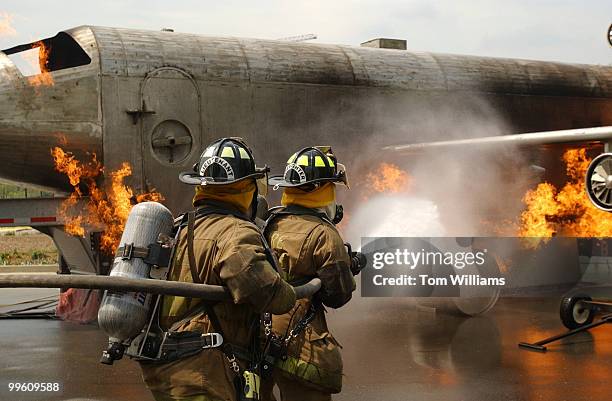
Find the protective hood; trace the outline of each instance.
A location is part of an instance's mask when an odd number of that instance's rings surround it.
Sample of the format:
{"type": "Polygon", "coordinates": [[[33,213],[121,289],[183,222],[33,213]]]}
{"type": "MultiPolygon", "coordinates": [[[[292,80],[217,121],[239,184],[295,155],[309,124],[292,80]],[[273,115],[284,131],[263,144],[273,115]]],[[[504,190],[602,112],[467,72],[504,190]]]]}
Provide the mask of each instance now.
{"type": "Polygon", "coordinates": [[[327,182],[316,189],[308,192],[296,187],[296,188],[289,187],[284,189],[281,201],[282,206],[296,205],[311,209],[318,208],[323,208],[334,202],[336,198],[335,185],[334,183],[327,182]]]}
{"type": "Polygon", "coordinates": [[[248,214],[252,202],[253,202],[256,185],[254,179],[238,181],[230,184],[220,185],[200,185],[195,187],[195,195],[193,199],[193,205],[198,206],[208,200],[213,201],[230,204],[244,214],[248,214]]]}

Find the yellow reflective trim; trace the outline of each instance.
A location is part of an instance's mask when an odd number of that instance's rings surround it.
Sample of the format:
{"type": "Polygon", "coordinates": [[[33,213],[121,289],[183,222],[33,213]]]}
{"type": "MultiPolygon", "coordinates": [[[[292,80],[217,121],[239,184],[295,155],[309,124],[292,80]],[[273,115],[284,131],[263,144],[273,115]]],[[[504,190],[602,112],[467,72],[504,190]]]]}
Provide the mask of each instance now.
{"type": "Polygon", "coordinates": [[[235,154],[233,148],[228,146],[226,146],[222,151],[220,157],[224,157],[235,158],[235,154]]]}
{"type": "Polygon", "coordinates": [[[309,166],[309,160],[307,155],[303,155],[299,157],[297,161],[297,164],[301,166],[309,166]]]}
{"type": "Polygon", "coordinates": [[[325,167],[325,163],[322,157],[320,156],[315,156],[315,167],[325,167]]]}
{"type": "Polygon", "coordinates": [[[330,167],[333,167],[331,168],[335,167],[335,164],[332,158],[328,157],[327,156],[330,167]]]}
{"type": "Polygon", "coordinates": [[[239,150],[240,155],[241,159],[250,159],[250,158],[247,151],[243,148],[240,147],[239,150]]]}
{"type": "Polygon", "coordinates": [[[297,152],[295,153],[288,159],[287,164],[292,163],[294,162],[297,156],[297,152]]]}
{"type": "Polygon", "coordinates": [[[335,393],[339,393],[342,388],[342,372],[328,370],[321,367],[294,357],[293,356],[289,356],[284,360],[280,358],[276,360],[275,367],[287,373],[303,380],[315,386],[315,388],[328,392],[335,393]]]}

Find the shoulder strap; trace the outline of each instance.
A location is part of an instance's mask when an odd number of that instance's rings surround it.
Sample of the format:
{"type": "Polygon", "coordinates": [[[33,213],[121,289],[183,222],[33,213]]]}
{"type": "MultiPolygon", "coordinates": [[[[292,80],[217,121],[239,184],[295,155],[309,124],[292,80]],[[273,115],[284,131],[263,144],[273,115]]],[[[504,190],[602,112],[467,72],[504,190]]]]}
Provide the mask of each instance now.
{"type": "MultiPolygon", "coordinates": [[[[218,213],[217,211],[198,214],[200,213],[192,211],[187,213],[187,226],[188,230],[187,235],[187,249],[189,262],[189,266],[193,282],[199,284],[203,283],[198,274],[197,269],[194,248],[194,228],[196,216],[198,217],[202,217],[209,214],[218,213]]],[[[205,311],[214,330],[224,338],[226,338],[219,320],[218,317],[213,308],[214,304],[207,301],[202,301],[202,304],[186,317],[179,322],[181,324],[191,319],[201,313],[205,311]]],[[[220,347],[229,359],[233,358],[233,353],[228,343],[220,347]]],[[[230,214],[226,210],[224,214],[230,214]]],[[[178,327],[176,324],[174,327],[178,327]]]]}
{"type": "Polygon", "coordinates": [[[213,206],[205,206],[198,208],[195,212],[196,218],[207,216],[212,214],[231,215],[242,220],[247,221],[253,223],[253,221],[244,214],[237,211],[234,211],[219,207],[213,206]]]}
{"type": "MultiPolygon", "coordinates": [[[[204,207],[197,210],[187,213],[187,248],[190,272],[194,283],[202,284],[203,283],[198,274],[196,263],[194,247],[194,232],[195,220],[202,217],[213,214],[232,215],[246,221],[252,222],[249,218],[240,213],[227,210],[222,208],[210,207],[204,207]]],[[[214,309],[214,303],[202,300],[202,304],[180,322],[181,324],[187,321],[201,313],[205,312],[208,317],[213,329],[224,338],[226,338],[219,319],[214,309]]],[[[221,347],[222,351],[226,356],[232,365],[235,372],[238,366],[235,362],[235,353],[236,351],[232,345],[228,343],[224,343],[221,347]]],[[[267,253],[272,253],[262,235],[262,240],[267,253]]],[[[272,265],[276,270],[277,267],[273,260],[272,265]]]]}
{"type": "Polygon", "coordinates": [[[267,229],[272,222],[274,220],[279,217],[287,215],[305,215],[312,216],[316,217],[333,226],[334,226],[333,222],[331,221],[325,213],[322,213],[315,210],[295,205],[291,205],[284,207],[275,207],[270,210],[270,215],[266,221],[263,229],[264,237],[266,234],[267,229]]]}
{"type": "Polygon", "coordinates": [[[187,220],[188,224],[187,231],[187,249],[189,262],[189,266],[193,282],[198,284],[202,284],[202,280],[200,278],[198,274],[194,250],[194,234],[195,216],[195,212],[192,211],[187,213],[187,220]]]}

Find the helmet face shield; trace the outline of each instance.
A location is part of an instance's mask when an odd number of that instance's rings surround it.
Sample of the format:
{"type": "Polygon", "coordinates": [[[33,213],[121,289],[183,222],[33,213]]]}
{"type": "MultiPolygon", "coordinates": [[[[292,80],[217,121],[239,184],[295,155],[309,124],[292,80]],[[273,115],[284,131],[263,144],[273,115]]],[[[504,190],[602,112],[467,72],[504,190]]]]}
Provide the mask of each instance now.
{"type": "Polygon", "coordinates": [[[338,174],[337,172],[337,174],[340,179],[339,183],[340,182],[343,183],[346,187],[350,189],[350,187],[346,171],[346,166],[340,163],[337,163],[338,174]]]}
{"type": "Polygon", "coordinates": [[[266,170],[261,178],[256,178],[256,183],[259,195],[266,197],[268,194],[268,175],[266,170]]]}

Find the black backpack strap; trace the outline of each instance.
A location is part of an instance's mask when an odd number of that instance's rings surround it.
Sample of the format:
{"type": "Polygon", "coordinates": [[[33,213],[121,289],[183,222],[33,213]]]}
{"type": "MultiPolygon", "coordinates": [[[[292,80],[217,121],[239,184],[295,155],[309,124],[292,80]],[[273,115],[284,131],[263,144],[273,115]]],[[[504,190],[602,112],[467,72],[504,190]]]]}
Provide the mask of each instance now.
{"type": "Polygon", "coordinates": [[[264,237],[267,233],[267,230],[269,226],[276,218],[287,215],[305,215],[312,216],[316,217],[333,226],[335,226],[325,213],[319,212],[315,210],[295,205],[290,205],[285,207],[275,207],[270,209],[270,215],[266,221],[263,229],[264,237]]]}
{"type": "MultiPolygon", "coordinates": [[[[194,247],[194,227],[196,215],[196,212],[189,212],[187,215],[188,226],[187,239],[187,250],[189,262],[189,266],[193,282],[199,284],[203,284],[203,281],[201,280],[197,270],[194,247]]],[[[204,300],[202,306],[196,309],[197,312],[206,311],[209,318],[214,329],[222,335],[223,335],[222,329],[218,318],[212,307],[213,304],[204,300]]]]}
{"type": "MultiPolygon", "coordinates": [[[[194,247],[194,229],[196,219],[214,214],[231,215],[247,221],[252,222],[248,217],[237,212],[233,212],[222,208],[209,207],[206,207],[187,213],[187,250],[189,262],[189,266],[193,282],[199,284],[204,284],[198,273],[196,263],[194,247]]],[[[203,301],[199,307],[197,307],[189,317],[190,319],[205,311],[214,330],[221,335],[224,339],[226,338],[219,319],[214,309],[214,303],[203,301]]],[[[244,355],[240,350],[234,350],[230,343],[224,342],[220,348],[225,355],[229,363],[232,370],[238,375],[240,371],[236,358],[236,353],[240,354],[241,359],[248,359],[248,355],[244,355]]],[[[182,322],[188,321],[186,317],[182,322]]]]}
{"type": "Polygon", "coordinates": [[[254,221],[244,214],[237,211],[230,210],[220,207],[212,206],[206,206],[198,208],[195,212],[196,218],[199,218],[213,214],[230,215],[240,219],[252,223],[254,221]]]}
{"type": "Polygon", "coordinates": [[[190,270],[193,283],[203,284],[198,274],[194,250],[194,234],[195,216],[195,212],[189,212],[187,215],[187,250],[190,270]]]}

